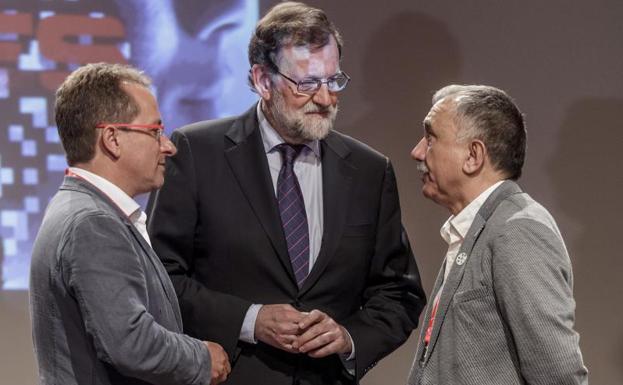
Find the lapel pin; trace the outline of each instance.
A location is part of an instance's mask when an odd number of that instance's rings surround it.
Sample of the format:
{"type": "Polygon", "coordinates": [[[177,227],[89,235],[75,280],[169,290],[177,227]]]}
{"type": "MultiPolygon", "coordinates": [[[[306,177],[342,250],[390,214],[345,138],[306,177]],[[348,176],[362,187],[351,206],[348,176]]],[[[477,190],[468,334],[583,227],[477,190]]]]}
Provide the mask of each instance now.
{"type": "Polygon", "coordinates": [[[464,264],[467,258],[467,254],[464,252],[463,252],[459,254],[456,259],[456,264],[459,265],[459,266],[464,264]]]}

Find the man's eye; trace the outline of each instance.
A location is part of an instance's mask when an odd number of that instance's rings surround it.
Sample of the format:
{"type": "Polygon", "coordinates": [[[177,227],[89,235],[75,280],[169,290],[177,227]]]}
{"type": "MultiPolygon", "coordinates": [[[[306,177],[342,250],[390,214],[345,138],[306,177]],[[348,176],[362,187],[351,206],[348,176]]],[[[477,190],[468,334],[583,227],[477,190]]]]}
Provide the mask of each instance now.
{"type": "Polygon", "coordinates": [[[299,83],[299,87],[305,89],[313,89],[317,86],[317,82],[313,80],[304,80],[299,83]]]}

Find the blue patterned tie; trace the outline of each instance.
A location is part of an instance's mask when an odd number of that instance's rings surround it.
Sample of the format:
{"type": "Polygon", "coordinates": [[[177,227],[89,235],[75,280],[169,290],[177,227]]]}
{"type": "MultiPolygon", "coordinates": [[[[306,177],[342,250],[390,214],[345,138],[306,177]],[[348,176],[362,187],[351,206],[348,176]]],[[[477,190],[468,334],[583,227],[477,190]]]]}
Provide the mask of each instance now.
{"type": "Polygon", "coordinates": [[[301,287],[308,274],[309,266],[309,234],[308,223],[302,193],[296,176],[293,169],[294,162],[297,157],[305,146],[303,145],[292,145],[284,143],[277,146],[282,156],[282,166],[279,173],[277,184],[277,196],[280,215],[291,263],[295,274],[298,286],[301,287]]]}

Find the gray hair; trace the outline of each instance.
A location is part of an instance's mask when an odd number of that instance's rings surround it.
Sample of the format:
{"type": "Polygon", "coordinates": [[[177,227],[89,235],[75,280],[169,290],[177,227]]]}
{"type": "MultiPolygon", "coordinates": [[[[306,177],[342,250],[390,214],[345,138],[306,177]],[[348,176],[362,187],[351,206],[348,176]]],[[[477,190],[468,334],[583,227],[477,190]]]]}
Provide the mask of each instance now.
{"type": "Polygon", "coordinates": [[[434,104],[445,98],[453,103],[455,118],[455,123],[458,128],[458,140],[466,140],[477,139],[482,141],[485,145],[493,167],[504,172],[508,178],[516,180],[520,177],[525,159],[527,134],[523,115],[510,96],[500,89],[494,87],[482,85],[449,85],[437,91],[434,95],[432,100],[434,104]]]}
{"type": "Polygon", "coordinates": [[[139,107],[135,100],[120,87],[123,82],[133,83],[149,88],[151,80],[140,71],[130,66],[117,64],[101,63],[83,65],[70,74],[56,91],[55,110],[55,118],[61,142],[65,151],[68,164],[73,165],[90,161],[95,156],[96,134],[96,125],[103,122],[112,123],[126,123],[134,119],[140,112],[139,107]]]}

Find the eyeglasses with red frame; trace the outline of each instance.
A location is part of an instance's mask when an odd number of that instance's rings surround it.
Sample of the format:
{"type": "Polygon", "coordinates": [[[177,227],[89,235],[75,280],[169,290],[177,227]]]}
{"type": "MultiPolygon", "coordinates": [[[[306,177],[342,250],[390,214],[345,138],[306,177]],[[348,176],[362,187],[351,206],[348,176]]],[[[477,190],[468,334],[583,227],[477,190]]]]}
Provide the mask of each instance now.
{"type": "Polygon", "coordinates": [[[136,124],[114,123],[99,123],[94,127],[102,129],[108,127],[113,127],[123,131],[153,132],[154,134],[153,136],[158,142],[164,134],[164,125],[160,124],[136,124]]]}

